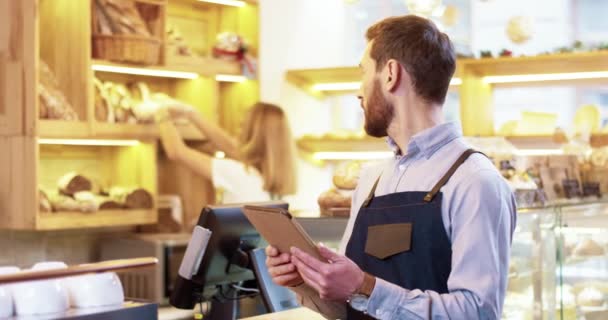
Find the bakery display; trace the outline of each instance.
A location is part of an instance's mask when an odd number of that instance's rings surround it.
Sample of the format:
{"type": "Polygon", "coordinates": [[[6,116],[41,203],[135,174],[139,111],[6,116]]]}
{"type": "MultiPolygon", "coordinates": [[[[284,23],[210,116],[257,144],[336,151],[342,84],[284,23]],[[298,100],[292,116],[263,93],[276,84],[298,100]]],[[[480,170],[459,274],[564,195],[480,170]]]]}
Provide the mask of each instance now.
{"type": "Polygon", "coordinates": [[[57,185],[59,190],[61,194],[68,196],[72,196],[76,193],[82,191],[88,191],[92,190],[92,182],[87,178],[75,172],[71,172],[62,176],[58,181],[57,185]]]}
{"type": "Polygon", "coordinates": [[[145,189],[139,188],[111,187],[110,189],[102,191],[102,195],[106,196],[118,203],[122,203],[126,208],[133,209],[149,209],[154,207],[153,199],[151,194],[147,191],[145,189]]]}
{"type": "Polygon", "coordinates": [[[333,182],[336,187],[340,189],[353,190],[356,188],[361,170],[361,162],[348,162],[339,166],[334,173],[333,178],[333,182]]]}
{"type": "Polygon", "coordinates": [[[40,108],[39,111],[39,119],[49,119],[74,121],[78,120],[78,116],[69,102],[63,93],[60,89],[58,81],[55,75],[48,65],[42,60],[40,60],[39,69],[40,78],[37,88],[40,108]]]}
{"type": "Polygon", "coordinates": [[[336,168],[332,177],[333,186],[328,190],[320,194],[317,200],[322,215],[337,216],[348,216],[350,213],[352,198],[352,194],[358,183],[362,167],[362,163],[358,161],[353,161],[342,163],[336,168]]]}
{"type": "Polygon", "coordinates": [[[605,298],[603,293],[599,290],[593,287],[586,287],[577,295],[576,300],[578,305],[588,307],[598,307],[603,306],[605,302],[605,298]]]}
{"type": "Polygon", "coordinates": [[[124,34],[135,35],[150,37],[151,35],[140,13],[137,9],[134,1],[126,0],[95,0],[94,12],[96,20],[95,28],[99,34],[108,35],[124,34]]]}
{"type": "Polygon", "coordinates": [[[339,190],[334,188],[329,190],[322,193],[318,198],[318,203],[321,208],[350,208],[351,205],[352,191],[339,190]]]}
{"type": "Polygon", "coordinates": [[[92,52],[95,59],[151,65],[159,64],[163,35],[160,29],[163,24],[160,20],[162,2],[154,3],[144,3],[128,0],[94,0],[93,4],[92,21],[92,52]]]}
{"type": "Polygon", "coordinates": [[[603,255],[605,252],[604,247],[592,239],[585,239],[577,244],[572,251],[572,255],[579,257],[596,256],[603,255]]]}
{"type": "Polygon", "coordinates": [[[113,123],[149,124],[153,122],[158,109],[164,105],[182,105],[192,109],[193,107],[164,93],[151,91],[146,83],[142,82],[132,82],[125,85],[109,81],[103,82],[95,77],[95,117],[97,121],[113,123]]]}
{"type": "Polygon", "coordinates": [[[56,189],[44,189],[39,191],[39,207],[40,212],[76,211],[81,212],[94,212],[102,210],[145,209],[150,209],[154,208],[154,200],[152,194],[148,191],[142,188],[136,187],[125,187],[115,186],[100,190],[100,187],[90,179],[83,175],[74,172],[70,172],[60,177],[58,181],[56,189]]]}
{"type": "Polygon", "coordinates": [[[52,210],[52,206],[46,194],[43,190],[39,190],[39,208],[40,212],[51,212],[52,210]]]}

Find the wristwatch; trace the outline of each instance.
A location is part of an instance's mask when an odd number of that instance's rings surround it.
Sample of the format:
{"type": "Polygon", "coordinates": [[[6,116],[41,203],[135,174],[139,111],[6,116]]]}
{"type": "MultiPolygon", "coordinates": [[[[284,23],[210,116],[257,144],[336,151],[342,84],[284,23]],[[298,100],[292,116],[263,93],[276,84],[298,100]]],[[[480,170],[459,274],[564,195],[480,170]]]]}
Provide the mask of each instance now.
{"type": "Polygon", "coordinates": [[[363,282],[361,286],[354,294],[349,297],[347,301],[351,307],[355,310],[362,312],[366,312],[371,294],[375,285],[376,279],[375,277],[367,273],[364,273],[364,277],[363,282]]]}

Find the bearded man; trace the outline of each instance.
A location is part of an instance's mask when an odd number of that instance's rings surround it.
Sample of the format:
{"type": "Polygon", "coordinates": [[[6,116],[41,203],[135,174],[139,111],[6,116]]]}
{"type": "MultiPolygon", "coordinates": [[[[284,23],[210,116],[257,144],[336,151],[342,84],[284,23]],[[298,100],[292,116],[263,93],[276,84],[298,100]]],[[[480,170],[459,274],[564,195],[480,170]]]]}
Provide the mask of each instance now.
{"type": "Polygon", "coordinates": [[[303,304],[333,319],[500,319],[506,290],[511,242],[516,222],[516,205],[512,192],[490,160],[467,145],[457,124],[444,122],[442,108],[456,65],[454,49],[447,35],[439,31],[431,21],[414,15],[386,18],[367,29],[367,46],[361,61],[362,83],[358,96],[365,114],[365,130],[370,136],[386,137],[394,153],[393,158],[362,173],[359,184],[353,195],[351,214],[338,253],[319,245],[320,254],[328,261],[320,261],[295,247],[289,252],[279,252],[273,247],[266,247],[267,265],[274,281],[295,291],[303,304]]]}

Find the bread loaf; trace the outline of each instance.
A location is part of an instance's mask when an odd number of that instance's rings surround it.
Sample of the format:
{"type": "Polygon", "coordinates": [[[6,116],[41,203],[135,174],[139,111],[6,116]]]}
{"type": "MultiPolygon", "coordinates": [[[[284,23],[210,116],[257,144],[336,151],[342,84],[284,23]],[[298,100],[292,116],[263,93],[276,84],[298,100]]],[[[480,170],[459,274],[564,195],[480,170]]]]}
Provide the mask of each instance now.
{"type": "Polygon", "coordinates": [[[358,183],[359,178],[361,169],[361,163],[357,162],[349,162],[339,166],[336,170],[333,177],[333,182],[336,187],[342,189],[351,190],[355,189],[358,183]]]}
{"type": "Polygon", "coordinates": [[[58,183],[58,187],[61,194],[65,195],[72,196],[76,193],[82,191],[92,191],[92,184],[90,180],[85,177],[74,172],[69,172],[71,173],[66,174],[59,179],[58,183]]]}
{"type": "Polygon", "coordinates": [[[604,253],[604,248],[599,244],[593,240],[591,239],[586,239],[582,241],[575,247],[573,251],[573,255],[578,256],[594,256],[603,255],[604,253]]]}
{"type": "Polygon", "coordinates": [[[340,191],[336,189],[331,189],[322,193],[318,198],[318,203],[321,208],[350,208],[352,199],[352,192],[348,192],[340,191]]]}
{"type": "Polygon", "coordinates": [[[41,190],[39,190],[39,208],[40,212],[50,212],[52,211],[52,207],[50,202],[45,192],[41,190]]]}
{"type": "Polygon", "coordinates": [[[111,199],[119,203],[124,203],[124,206],[129,209],[149,209],[154,207],[153,199],[151,194],[143,188],[131,188],[117,187],[113,187],[103,193],[111,199]]]}

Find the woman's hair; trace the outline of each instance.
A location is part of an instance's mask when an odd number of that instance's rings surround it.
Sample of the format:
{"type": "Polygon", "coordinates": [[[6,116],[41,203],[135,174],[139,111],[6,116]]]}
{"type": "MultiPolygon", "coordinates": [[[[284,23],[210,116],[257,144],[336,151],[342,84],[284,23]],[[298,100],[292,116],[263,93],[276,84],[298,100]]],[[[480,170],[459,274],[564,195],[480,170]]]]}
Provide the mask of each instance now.
{"type": "Polygon", "coordinates": [[[272,194],[281,196],[296,193],[296,176],[294,155],[295,150],[290,128],[284,111],[277,105],[259,102],[255,104],[250,110],[241,132],[240,140],[242,144],[241,153],[242,160],[246,165],[256,168],[262,175],[264,182],[264,189],[272,194]]]}

